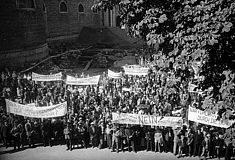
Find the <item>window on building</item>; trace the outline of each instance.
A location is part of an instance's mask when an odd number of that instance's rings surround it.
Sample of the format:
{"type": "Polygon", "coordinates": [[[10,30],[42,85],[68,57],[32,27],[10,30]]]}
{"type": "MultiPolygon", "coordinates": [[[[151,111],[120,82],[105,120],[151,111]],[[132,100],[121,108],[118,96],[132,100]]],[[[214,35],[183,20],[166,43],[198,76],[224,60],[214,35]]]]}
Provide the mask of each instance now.
{"type": "Polygon", "coordinates": [[[68,11],[67,5],[65,1],[61,1],[59,5],[59,9],[60,13],[67,13],[68,11]]]}
{"type": "Polygon", "coordinates": [[[35,0],[17,0],[17,2],[18,8],[23,9],[32,9],[36,8],[36,5],[35,0]]]}
{"type": "Polygon", "coordinates": [[[84,13],[84,8],[82,4],[79,4],[78,7],[78,12],[80,13],[84,13]]]}

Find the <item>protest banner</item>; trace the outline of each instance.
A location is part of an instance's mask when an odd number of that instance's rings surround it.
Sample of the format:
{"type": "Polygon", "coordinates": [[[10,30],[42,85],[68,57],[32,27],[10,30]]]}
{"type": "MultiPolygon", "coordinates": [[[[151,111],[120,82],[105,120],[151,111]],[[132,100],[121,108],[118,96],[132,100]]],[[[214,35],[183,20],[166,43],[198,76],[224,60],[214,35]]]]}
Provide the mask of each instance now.
{"type": "Polygon", "coordinates": [[[194,84],[190,83],[188,85],[188,91],[191,92],[197,92],[195,90],[198,86],[194,84]]]}
{"type": "Polygon", "coordinates": [[[172,110],[172,115],[174,115],[181,114],[183,110],[183,108],[177,110],[173,111],[172,110]]]}
{"type": "Polygon", "coordinates": [[[170,127],[175,126],[182,126],[183,121],[181,117],[163,117],[151,115],[142,115],[138,114],[120,113],[121,114],[116,113],[112,113],[112,119],[113,123],[126,124],[144,125],[157,126],[166,126],[170,127]]]}
{"type": "Polygon", "coordinates": [[[56,73],[57,74],[43,75],[32,72],[32,80],[35,81],[58,81],[62,80],[62,72],[56,73]]]}
{"type": "Polygon", "coordinates": [[[66,102],[59,104],[50,106],[42,107],[34,107],[26,105],[24,105],[14,102],[11,101],[6,99],[6,108],[8,113],[10,113],[23,116],[37,118],[47,118],[58,117],[66,115],[67,111],[67,102],[66,102]]]}
{"type": "Polygon", "coordinates": [[[99,79],[100,79],[100,75],[96,76],[89,77],[85,78],[78,78],[70,76],[67,75],[66,82],[66,84],[71,85],[98,85],[99,79]]]}
{"type": "Polygon", "coordinates": [[[200,110],[192,107],[189,107],[188,116],[188,120],[203,124],[208,125],[224,128],[227,128],[231,126],[233,122],[234,121],[223,122],[221,120],[217,120],[217,114],[212,114],[211,112],[211,114],[205,111],[200,110]]]}
{"type": "Polygon", "coordinates": [[[108,76],[109,78],[120,79],[122,77],[122,73],[121,72],[117,73],[112,71],[108,69],[108,76]]]}
{"type": "Polygon", "coordinates": [[[131,88],[123,87],[122,90],[123,91],[127,92],[131,92],[131,88]]]}
{"type": "Polygon", "coordinates": [[[142,67],[138,65],[125,65],[127,66],[123,66],[125,73],[125,74],[130,75],[147,76],[146,75],[148,74],[149,68],[145,67],[142,67]]]}

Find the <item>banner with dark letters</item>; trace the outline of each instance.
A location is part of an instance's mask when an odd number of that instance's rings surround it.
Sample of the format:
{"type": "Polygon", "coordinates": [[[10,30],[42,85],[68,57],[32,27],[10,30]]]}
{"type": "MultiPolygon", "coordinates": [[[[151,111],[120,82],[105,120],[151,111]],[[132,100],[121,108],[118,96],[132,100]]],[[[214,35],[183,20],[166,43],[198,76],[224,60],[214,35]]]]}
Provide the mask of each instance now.
{"type": "Polygon", "coordinates": [[[138,66],[140,65],[125,65],[127,66],[123,66],[123,68],[125,72],[126,75],[131,75],[146,76],[148,74],[149,68],[138,66]]]}
{"type": "Polygon", "coordinates": [[[227,128],[232,125],[233,121],[224,122],[217,120],[217,114],[210,114],[207,112],[191,107],[189,107],[188,116],[188,120],[203,124],[219,127],[223,128],[227,128]]]}
{"type": "Polygon", "coordinates": [[[28,117],[41,118],[47,118],[58,117],[66,115],[67,111],[67,102],[66,102],[59,104],[50,106],[42,107],[36,107],[27,105],[23,105],[6,99],[6,108],[8,113],[16,114],[19,115],[28,117]]]}
{"type": "Polygon", "coordinates": [[[114,72],[108,69],[108,76],[109,78],[120,79],[122,77],[122,73],[120,72],[116,73],[118,72],[114,72]]]}
{"type": "Polygon", "coordinates": [[[112,121],[113,123],[126,124],[144,125],[157,126],[166,126],[171,127],[182,126],[183,122],[183,119],[180,117],[174,117],[168,116],[170,117],[164,116],[165,117],[150,115],[133,114],[125,113],[112,113],[112,121]]]}
{"type": "Polygon", "coordinates": [[[100,77],[100,75],[90,77],[84,78],[78,78],[67,75],[66,82],[66,84],[71,85],[98,85],[100,77]]]}
{"type": "Polygon", "coordinates": [[[57,74],[43,75],[32,72],[32,80],[35,81],[58,81],[62,80],[62,72],[56,73],[57,74]]]}

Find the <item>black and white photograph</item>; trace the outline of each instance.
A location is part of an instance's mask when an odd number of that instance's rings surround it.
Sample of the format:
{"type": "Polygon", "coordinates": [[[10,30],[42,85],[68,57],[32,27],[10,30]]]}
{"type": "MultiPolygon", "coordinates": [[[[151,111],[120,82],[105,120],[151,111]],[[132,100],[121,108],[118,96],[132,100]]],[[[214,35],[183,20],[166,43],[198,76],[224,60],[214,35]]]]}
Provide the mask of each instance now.
{"type": "Polygon", "coordinates": [[[0,0],[0,160],[6,160],[235,160],[235,0],[0,0]]]}

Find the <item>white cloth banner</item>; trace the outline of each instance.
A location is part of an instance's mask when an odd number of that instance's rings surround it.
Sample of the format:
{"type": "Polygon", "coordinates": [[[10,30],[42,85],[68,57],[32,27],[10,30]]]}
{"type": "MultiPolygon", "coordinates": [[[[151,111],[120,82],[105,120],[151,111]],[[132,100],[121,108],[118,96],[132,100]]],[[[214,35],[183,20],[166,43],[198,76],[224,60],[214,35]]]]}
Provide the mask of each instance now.
{"type": "Polygon", "coordinates": [[[122,73],[121,72],[117,73],[112,71],[108,69],[108,77],[116,79],[120,79],[122,77],[122,73]]]}
{"type": "Polygon", "coordinates": [[[131,92],[131,88],[124,87],[123,86],[122,91],[125,91],[128,92],[126,91],[131,92]]]}
{"type": "Polygon", "coordinates": [[[189,83],[188,87],[188,91],[191,92],[197,92],[193,90],[198,87],[198,86],[191,83],[189,83]]]}
{"type": "Polygon", "coordinates": [[[180,117],[163,117],[151,115],[132,114],[126,113],[119,113],[121,114],[116,113],[112,113],[112,121],[113,123],[126,124],[146,125],[155,126],[168,126],[172,127],[177,126],[182,126],[183,122],[182,118],[180,117]]]}
{"type": "Polygon", "coordinates": [[[125,74],[130,75],[135,75],[142,76],[143,75],[144,76],[148,74],[149,68],[138,66],[140,65],[125,65],[127,66],[123,66],[125,73],[125,74]]]}
{"type": "Polygon", "coordinates": [[[181,114],[183,110],[183,108],[178,110],[172,111],[173,116],[174,115],[181,114]]]}
{"type": "Polygon", "coordinates": [[[227,128],[232,125],[233,121],[228,121],[228,123],[227,123],[220,121],[217,120],[217,114],[209,114],[209,113],[195,108],[189,107],[188,116],[188,120],[203,124],[219,127],[223,128],[227,128]]]}
{"type": "Polygon", "coordinates": [[[96,76],[94,76],[86,78],[78,78],[70,76],[67,75],[66,82],[66,84],[71,85],[97,85],[99,81],[100,77],[100,75],[96,76]]]}
{"type": "Polygon", "coordinates": [[[62,72],[56,73],[57,74],[43,75],[32,72],[32,80],[35,81],[58,81],[62,80],[62,72]]]}
{"type": "Polygon", "coordinates": [[[10,113],[19,115],[28,117],[41,118],[47,118],[58,117],[66,115],[67,111],[67,102],[66,102],[59,104],[50,106],[42,107],[36,107],[32,106],[24,105],[14,102],[11,101],[6,99],[6,104],[7,112],[10,113]]]}

